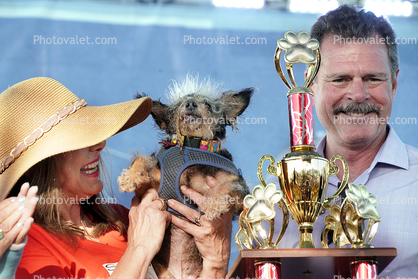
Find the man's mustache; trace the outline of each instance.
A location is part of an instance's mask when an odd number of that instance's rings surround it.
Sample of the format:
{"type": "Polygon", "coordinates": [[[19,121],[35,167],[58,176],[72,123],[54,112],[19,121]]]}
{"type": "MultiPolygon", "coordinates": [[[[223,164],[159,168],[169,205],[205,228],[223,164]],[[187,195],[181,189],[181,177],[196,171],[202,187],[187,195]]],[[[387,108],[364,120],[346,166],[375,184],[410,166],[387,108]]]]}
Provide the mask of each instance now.
{"type": "Polygon", "coordinates": [[[360,103],[350,102],[352,103],[348,103],[336,106],[333,111],[334,115],[336,115],[341,112],[346,114],[351,113],[361,113],[366,114],[371,112],[375,112],[379,117],[381,113],[381,112],[380,108],[370,103],[360,103]]]}

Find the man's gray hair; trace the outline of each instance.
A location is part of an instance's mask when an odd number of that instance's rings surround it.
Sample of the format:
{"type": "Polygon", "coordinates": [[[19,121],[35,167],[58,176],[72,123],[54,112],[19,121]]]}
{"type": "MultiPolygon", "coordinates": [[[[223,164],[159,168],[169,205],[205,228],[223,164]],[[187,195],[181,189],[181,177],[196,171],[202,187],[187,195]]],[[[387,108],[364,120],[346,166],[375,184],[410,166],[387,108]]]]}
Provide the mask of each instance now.
{"type": "Polygon", "coordinates": [[[384,39],[388,54],[390,65],[392,79],[392,83],[395,78],[396,72],[399,67],[399,58],[396,40],[396,35],[389,21],[382,16],[378,17],[371,12],[367,12],[354,6],[344,5],[320,17],[311,28],[311,36],[317,39],[321,45],[324,38],[329,35],[337,35],[344,39],[362,38],[364,39],[372,37],[377,34],[384,39]]]}

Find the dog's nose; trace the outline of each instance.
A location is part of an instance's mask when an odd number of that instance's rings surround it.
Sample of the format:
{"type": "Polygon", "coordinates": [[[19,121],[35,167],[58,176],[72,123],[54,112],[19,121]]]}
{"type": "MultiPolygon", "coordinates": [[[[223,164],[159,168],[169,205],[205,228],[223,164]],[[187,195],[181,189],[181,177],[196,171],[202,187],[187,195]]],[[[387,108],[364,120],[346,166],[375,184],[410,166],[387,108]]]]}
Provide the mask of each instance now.
{"type": "Polygon", "coordinates": [[[191,110],[193,110],[197,108],[198,106],[196,102],[194,101],[188,101],[186,104],[186,109],[191,110]]]}

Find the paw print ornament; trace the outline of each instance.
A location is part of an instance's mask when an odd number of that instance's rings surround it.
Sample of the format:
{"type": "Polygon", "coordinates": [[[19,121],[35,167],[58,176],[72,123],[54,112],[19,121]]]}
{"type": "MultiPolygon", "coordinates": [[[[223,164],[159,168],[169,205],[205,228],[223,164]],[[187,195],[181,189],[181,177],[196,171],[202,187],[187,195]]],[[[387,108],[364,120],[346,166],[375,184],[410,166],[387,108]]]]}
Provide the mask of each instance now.
{"type": "Polygon", "coordinates": [[[252,194],[246,196],[243,201],[244,209],[240,216],[239,222],[240,228],[235,238],[235,242],[237,243],[239,249],[248,248],[272,249],[277,248],[277,245],[283,236],[288,224],[289,216],[286,204],[283,200],[283,195],[282,191],[277,189],[275,183],[271,183],[264,186],[258,185],[254,187],[252,194]],[[276,241],[273,241],[273,239],[275,224],[274,218],[276,214],[275,209],[275,204],[279,204],[279,208],[283,210],[283,221],[281,230],[276,241]],[[267,221],[269,226],[267,231],[263,226],[261,221],[267,221]],[[254,239],[256,243],[252,243],[254,239]]]}
{"type": "Polygon", "coordinates": [[[275,59],[274,59],[277,72],[287,87],[290,89],[297,87],[294,77],[292,68],[294,64],[304,63],[308,65],[308,74],[304,84],[302,87],[305,88],[309,87],[315,77],[318,70],[320,62],[319,43],[315,38],[311,38],[309,33],[306,31],[302,31],[297,34],[292,31],[287,31],[283,38],[278,39],[277,44],[277,48],[275,54],[275,59]],[[284,60],[286,63],[286,67],[291,83],[292,81],[293,86],[288,82],[280,65],[280,58],[282,51],[285,51],[284,60]]]}
{"type": "Polygon", "coordinates": [[[252,194],[245,197],[243,202],[245,207],[248,209],[245,217],[246,221],[251,223],[263,220],[269,220],[275,218],[275,211],[274,204],[278,203],[283,197],[282,191],[276,189],[276,185],[273,183],[269,183],[266,188],[259,185],[253,188],[252,194]]]}
{"type": "Polygon", "coordinates": [[[353,183],[349,183],[348,187],[345,191],[347,197],[342,204],[340,218],[342,228],[348,240],[354,248],[370,248],[374,247],[370,243],[377,231],[378,225],[381,220],[381,217],[376,208],[377,204],[377,200],[373,194],[369,193],[367,189],[364,185],[360,184],[358,186],[353,183]],[[350,233],[349,225],[353,218],[357,219],[357,237],[354,239],[350,233]],[[354,206],[356,210],[354,215],[349,213],[354,206]]]}
{"type": "Polygon", "coordinates": [[[278,47],[286,51],[284,58],[287,63],[297,64],[298,63],[304,63],[308,64],[316,62],[316,54],[313,52],[319,48],[319,42],[315,39],[310,38],[309,32],[302,31],[298,34],[292,31],[286,31],[284,38],[280,38],[277,43],[278,47]]]}

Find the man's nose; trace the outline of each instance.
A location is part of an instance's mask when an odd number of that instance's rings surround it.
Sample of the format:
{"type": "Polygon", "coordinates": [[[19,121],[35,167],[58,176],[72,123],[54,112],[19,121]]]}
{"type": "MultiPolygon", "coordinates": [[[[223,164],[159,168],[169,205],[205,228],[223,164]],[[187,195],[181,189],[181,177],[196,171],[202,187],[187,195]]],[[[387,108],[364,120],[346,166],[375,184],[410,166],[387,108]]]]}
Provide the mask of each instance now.
{"type": "Polygon", "coordinates": [[[349,99],[355,102],[360,103],[365,101],[369,99],[370,97],[369,91],[363,80],[360,78],[354,78],[351,84],[348,89],[347,95],[349,99]]]}

